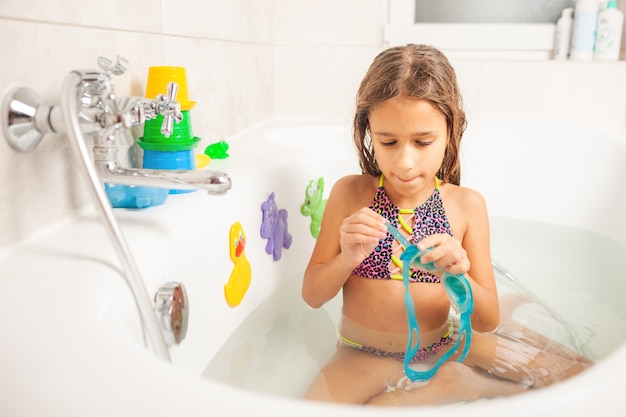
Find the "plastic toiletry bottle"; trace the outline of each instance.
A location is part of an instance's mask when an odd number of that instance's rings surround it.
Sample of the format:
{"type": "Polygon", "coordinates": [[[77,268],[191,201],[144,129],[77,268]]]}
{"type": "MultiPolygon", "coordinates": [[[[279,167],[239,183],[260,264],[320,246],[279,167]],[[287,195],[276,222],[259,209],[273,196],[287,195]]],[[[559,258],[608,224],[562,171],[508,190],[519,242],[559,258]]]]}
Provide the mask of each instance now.
{"type": "Polygon", "coordinates": [[[571,35],[573,23],[573,19],[572,15],[574,10],[573,8],[564,8],[561,15],[556,23],[554,53],[554,58],[559,60],[568,59],[570,54],[571,35]]]}
{"type": "Polygon", "coordinates": [[[574,14],[574,21],[572,37],[572,44],[570,58],[578,60],[592,60],[596,34],[598,11],[598,4],[597,0],[578,0],[575,5],[574,14]]]}
{"type": "Polygon", "coordinates": [[[594,59],[599,60],[619,60],[624,18],[623,12],[617,8],[617,0],[609,0],[606,8],[598,14],[597,32],[594,51],[594,59]]]}

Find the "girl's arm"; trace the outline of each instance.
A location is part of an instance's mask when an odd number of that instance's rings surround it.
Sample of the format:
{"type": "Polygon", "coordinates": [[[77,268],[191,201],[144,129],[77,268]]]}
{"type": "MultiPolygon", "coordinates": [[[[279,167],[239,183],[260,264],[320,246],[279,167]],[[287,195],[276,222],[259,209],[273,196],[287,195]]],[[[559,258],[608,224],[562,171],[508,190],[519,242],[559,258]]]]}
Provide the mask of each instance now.
{"type": "Polygon", "coordinates": [[[453,238],[448,235],[433,235],[425,238],[418,244],[418,248],[436,247],[430,253],[421,257],[424,263],[434,261],[437,266],[444,268],[451,274],[464,274],[471,285],[474,299],[474,308],[472,316],[472,327],[481,332],[488,332],[494,330],[499,322],[499,305],[490,252],[490,231],[486,205],[482,196],[474,191],[465,188],[462,199],[462,210],[465,221],[465,229],[459,239],[453,238]]]}
{"type": "Polygon", "coordinates": [[[329,196],[323,216],[319,235],[303,279],[302,298],[311,308],[318,308],[337,295],[355,267],[372,252],[379,240],[385,237],[386,233],[384,218],[368,208],[361,208],[352,213],[354,201],[358,200],[355,190],[356,176],[342,178],[336,182],[329,196]]]}
{"type": "Polygon", "coordinates": [[[468,275],[473,292],[475,302],[472,317],[472,327],[481,332],[488,332],[493,330],[498,326],[500,319],[500,313],[498,297],[490,250],[490,229],[486,205],[481,195],[473,192],[474,196],[469,213],[466,233],[463,238],[463,245],[466,249],[470,262],[470,269],[468,275]]]}

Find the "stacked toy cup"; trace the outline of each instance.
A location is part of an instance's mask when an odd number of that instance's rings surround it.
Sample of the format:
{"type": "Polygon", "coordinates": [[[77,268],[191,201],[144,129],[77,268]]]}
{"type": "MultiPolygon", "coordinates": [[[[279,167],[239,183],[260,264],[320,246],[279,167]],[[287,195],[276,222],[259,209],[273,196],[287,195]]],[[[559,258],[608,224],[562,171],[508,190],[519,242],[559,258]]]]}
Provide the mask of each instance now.
{"type": "MultiPolygon", "coordinates": [[[[175,66],[153,66],[148,68],[148,77],[146,91],[146,97],[153,100],[160,94],[166,94],[168,83],[173,82],[178,83],[178,93],[175,100],[180,103],[183,120],[173,124],[173,132],[168,138],[160,132],[163,122],[163,115],[145,122],[143,136],[136,141],[143,150],[143,168],[149,169],[186,170],[192,170],[196,169],[194,148],[200,143],[200,138],[194,136],[192,131],[190,111],[196,103],[190,100],[185,67],[175,66]]],[[[170,194],[189,192],[189,190],[169,190],[170,194]]]]}

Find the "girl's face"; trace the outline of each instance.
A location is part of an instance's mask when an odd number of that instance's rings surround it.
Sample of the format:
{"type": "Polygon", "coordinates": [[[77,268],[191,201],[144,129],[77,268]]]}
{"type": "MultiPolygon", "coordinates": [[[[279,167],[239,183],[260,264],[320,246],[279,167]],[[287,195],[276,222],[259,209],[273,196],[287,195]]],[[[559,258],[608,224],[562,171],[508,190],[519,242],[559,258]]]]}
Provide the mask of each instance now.
{"type": "MultiPolygon", "coordinates": [[[[397,96],[376,106],[369,115],[369,125],[373,148],[377,163],[385,178],[386,189],[399,194],[396,198],[401,198],[409,204],[415,204],[410,201],[412,195],[419,200],[425,192],[431,193],[435,176],[442,163],[448,140],[448,129],[445,116],[428,101],[404,96],[397,96]]],[[[394,202],[400,206],[400,201],[394,202]]]]}

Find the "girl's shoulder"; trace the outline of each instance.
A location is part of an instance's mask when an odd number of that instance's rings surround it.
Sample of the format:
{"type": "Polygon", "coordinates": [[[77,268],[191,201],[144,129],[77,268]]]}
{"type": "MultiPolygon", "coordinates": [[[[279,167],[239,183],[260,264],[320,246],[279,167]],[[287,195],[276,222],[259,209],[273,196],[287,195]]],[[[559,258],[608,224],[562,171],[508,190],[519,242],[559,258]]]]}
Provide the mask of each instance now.
{"type": "Polygon", "coordinates": [[[453,230],[454,236],[462,240],[469,230],[478,230],[480,235],[488,231],[488,212],[485,200],[479,192],[473,189],[461,186],[450,184],[444,184],[441,188],[441,198],[451,225],[453,230]]]}
{"type": "Polygon", "coordinates": [[[359,206],[368,206],[376,192],[378,183],[378,179],[367,174],[356,174],[342,177],[334,183],[331,193],[331,197],[336,196],[345,201],[350,201],[359,206]]]}
{"type": "Polygon", "coordinates": [[[467,209],[484,209],[486,205],[484,198],[481,193],[476,190],[469,188],[448,183],[446,183],[441,185],[441,191],[442,199],[446,200],[450,204],[458,205],[466,208],[467,209]]]}
{"type": "Polygon", "coordinates": [[[333,188],[335,188],[347,193],[360,195],[365,192],[373,192],[375,193],[378,187],[378,183],[379,179],[368,174],[356,174],[352,175],[347,175],[337,180],[333,188]]]}

